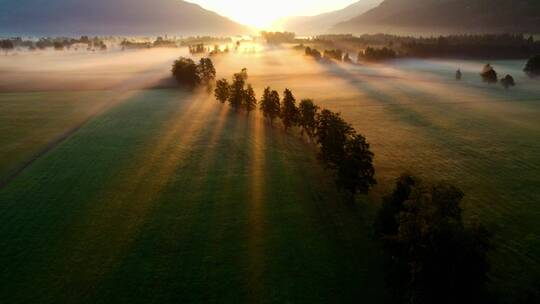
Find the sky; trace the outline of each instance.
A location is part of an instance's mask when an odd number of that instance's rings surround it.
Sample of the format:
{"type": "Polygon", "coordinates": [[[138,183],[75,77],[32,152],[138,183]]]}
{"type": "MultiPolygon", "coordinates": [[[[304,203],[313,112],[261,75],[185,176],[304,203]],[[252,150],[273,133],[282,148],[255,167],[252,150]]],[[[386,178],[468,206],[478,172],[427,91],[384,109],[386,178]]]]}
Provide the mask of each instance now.
{"type": "Polygon", "coordinates": [[[269,28],[276,19],[288,16],[301,16],[314,15],[343,8],[359,0],[262,0],[188,0],[189,2],[196,3],[205,8],[244,24],[254,26],[262,29],[269,28]]]}

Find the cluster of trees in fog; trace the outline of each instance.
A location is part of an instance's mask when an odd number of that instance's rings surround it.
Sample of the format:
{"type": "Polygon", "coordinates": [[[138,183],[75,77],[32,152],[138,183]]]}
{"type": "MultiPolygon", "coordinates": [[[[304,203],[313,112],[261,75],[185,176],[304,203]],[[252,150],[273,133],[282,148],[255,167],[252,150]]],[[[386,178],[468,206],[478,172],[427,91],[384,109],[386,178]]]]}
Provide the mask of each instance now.
{"type": "Polygon", "coordinates": [[[316,60],[321,60],[328,63],[337,62],[351,63],[353,62],[348,53],[344,52],[340,49],[336,49],[326,50],[322,53],[315,48],[305,47],[305,55],[313,58],[316,60]]]}
{"type": "Polygon", "coordinates": [[[178,84],[184,87],[192,89],[200,85],[205,85],[210,86],[215,79],[216,75],[216,71],[212,61],[210,58],[200,58],[198,65],[190,58],[181,57],[173,63],[171,72],[178,84]]]}
{"type": "Polygon", "coordinates": [[[486,64],[483,68],[481,74],[480,72],[480,77],[481,75],[483,81],[489,84],[493,84],[499,82],[500,80],[501,85],[507,89],[510,87],[515,86],[515,82],[514,78],[510,75],[508,74],[504,77],[499,80],[498,74],[495,70],[490,64],[486,64]]]}
{"type": "Polygon", "coordinates": [[[278,92],[267,86],[258,102],[252,86],[247,83],[248,75],[245,68],[239,73],[234,74],[230,83],[227,79],[217,80],[214,95],[219,102],[228,104],[236,111],[244,110],[247,114],[256,109],[257,105],[265,118],[273,125],[275,120],[279,119],[285,131],[295,128],[299,128],[302,136],[306,135],[310,143],[316,143],[319,149],[319,159],[330,169],[335,173],[336,182],[339,187],[349,192],[353,198],[356,193],[367,194],[371,187],[376,184],[373,162],[374,155],[370,150],[370,145],[362,135],[358,134],[354,128],[342,118],[340,114],[326,109],[321,109],[310,99],[303,99],[297,106],[296,99],[290,89],[285,89],[282,99],[278,92]]]}
{"type": "Polygon", "coordinates": [[[391,300],[395,303],[492,303],[486,288],[488,278],[489,264],[487,254],[490,247],[490,233],[476,221],[466,225],[463,219],[463,210],[461,205],[464,195],[462,191],[448,183],[429,183],[409,174],[404,174],[396,180],[394,191],[385,197],[376,219],[375,226],[376,235],[381,240],[386,256],[386,277],[391,293],[391,300]]]}
{"type": "Polygon", "coordinates": [[[295,33],[289,32],[272,32],[262,31],[261,33],[261,37],[269,44],[291,43],[295,41],[295,33]]]}

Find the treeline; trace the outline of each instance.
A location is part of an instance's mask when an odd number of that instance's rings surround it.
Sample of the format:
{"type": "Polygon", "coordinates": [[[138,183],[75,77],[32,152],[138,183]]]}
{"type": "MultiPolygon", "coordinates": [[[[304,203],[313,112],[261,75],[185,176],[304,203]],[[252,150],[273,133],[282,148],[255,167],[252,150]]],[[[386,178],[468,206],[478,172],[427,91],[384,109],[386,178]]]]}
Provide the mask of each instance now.
{"type": "Polygon", "coordinates": [[[358,61],[362,60],[374,62],[394,59],[397,57],[397,53],[393,50],[390,48],[385,47],[381,48],[376,48],[368,47],[364,50],[359,52],[358,57],[358,61]]]}
{"type": "Polygon", "coordinates": [[[401,44],[400,52],[405,56],[410,57],[453,57],[476,58],[502,58],[506,59],[519,58],[527,58],[533,55],[540,53],[540,42],[535,42],[532,36],[527,38],[523,35],[501,34],[499,35],[472,35],[452,36],[432,38],[419,38],[412,41],[401,44]]]}
{"type": "Polygon", "coordinates": [[[269,44],[291,43],[295,41],[295,33],[289,32],[272,32],[262,31],[261,33],[261,37],[269,44]]]}
{"type": "Polygon", "coordinates": [[[37,49],[44,50],[48,48],[52,48],[56,50],[73,49],[77,50],[80,48],[84,48],[89,51],[102,50],[107,50],[107,46],[102,38],[96,37],[91,38],[87,36],[82,36],[78,39],[72,38],[41,38],[37,41],[29,40],[25,40],[19,37],[1,40],[0,45],[3,51],[9,51],[20,48],[25,48],[32,51],[37,49]]]}
{"type": "Polygon", "coordinates": [[[227,79],[217,80],[214,94],[217,100],[222,104],[227,102],[236,111],[244,111],[249,115],[259,105],[259,109],[272,126],[278,118],[286,132],[292,128],[299,128],[303,137],[305,134],[310,142],[316,143],[319,150],[319,158],[325,166],[334,172],[336,184],[342,189],[346,190],[353,198],[356,193],[367,194],[371,187],[376,184],[375,175],[375,170],[373,166],[373,154],[370,150],[370,145],[362,135],[358,134],[354,128],[342,118],[340,114],[326,109],[321,109],[310,99],[302,99],[298,106],[292,91],[286,88],[281,99],[278,92],[267,86],[258,102],[252,86],[247,83],[248,77],[247,70],[243,69],[240,73],[234,74],[230,83],[227,79]]]}
{"type": "Polygon", "coordinates": [[[378,35],[364,35],[357,37],[350,35],[326,35],[318,36],[314,39],[310,39],[300,42],[326,48],[344,48],[348,50],[354,50],[370,48],[377,49],[387,48],[395,52],[397,57],[412,57],[425,58],[436,57],[459,58],[518,59],[529,58],[540,53],[540,42],[534,40],[532,36],[527,36],[520,34],[496,34],[474,35],[455,35],[430,37],[394,36],[396,35],[376,34],[378,35]]]}

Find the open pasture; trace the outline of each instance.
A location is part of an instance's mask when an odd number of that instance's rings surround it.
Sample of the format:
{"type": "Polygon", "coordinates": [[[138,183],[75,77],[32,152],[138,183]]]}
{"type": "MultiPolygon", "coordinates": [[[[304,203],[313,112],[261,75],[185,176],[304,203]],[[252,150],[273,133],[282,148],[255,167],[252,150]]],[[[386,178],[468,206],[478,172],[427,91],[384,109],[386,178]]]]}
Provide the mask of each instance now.
{"type": "Polygon", "coordinates": [[[177,300],[277,302],[349,302],[360,297],[371,303],[383,295],[376,248],[370,238],[370,223],[381,196],[391,188],[393,180],[405,170],[426,178],[450,181],[465,190],[466,217],[477,217],[494,232],[495,248],[491,255],[493,288],[510,297],[520,292],[540,271],[540,83],[522,74],[523,61],[490,62],[500,74],[513,74],[518,86],[507,91],[502,86],[482,84],[478,74],[484,62],[439,60],[418,61],[406,60],[377,65],[323,65],[290,50],[275,48],[254,53],[242,51],[214,58],[219,78],[228,77],[246,66],[250,79],[259,95],[267,84],[280,91],[289,87],[298,99],[313,98],[317,104],[340,112],[373,146],[379,185],[355,209],[338,200],[331,181],[317,162],[313,150],[296,137],[264,124],[258,116],[246,117],[232,113],[204,94],[189,94],[170,87],[166,79],[172,60],[184,51],[148,51],[67,57],[54,53],[38,67],[38,58],[25,54],[23,69],[12,63],[0,79],[11,79],[12,93],[6,85],[0,86],[1,134],[0,164],[22,164],[86,117],[92,118],[33,162],[0,190],[0,247],[7,248],[0,257],[0,263],[5,266],[0,279],[1,293],[10,295],[10,299],[46,302],[73,301],[76,295],[85,294],[84,303],[114,298],[116,302],[177,300]],[[69,60],[78,63],[78,69],[64,72],[56,63],[69,60]],[[27,114],[28,123],[18,128],[18,113],[27,114]],[[458,67],[465,73],[461,83],[452,79],[458,67]],[[107,65],[95,65],[105,57],[114,68],[106,75],[107,65]],[[62,80],[70,84],[68,91],[60,91],[62,80]],[[52,93],[40,84],[48,79],[52,93]],[[102,111],[93,111],[102,104],[109,105],[102,111]]]}

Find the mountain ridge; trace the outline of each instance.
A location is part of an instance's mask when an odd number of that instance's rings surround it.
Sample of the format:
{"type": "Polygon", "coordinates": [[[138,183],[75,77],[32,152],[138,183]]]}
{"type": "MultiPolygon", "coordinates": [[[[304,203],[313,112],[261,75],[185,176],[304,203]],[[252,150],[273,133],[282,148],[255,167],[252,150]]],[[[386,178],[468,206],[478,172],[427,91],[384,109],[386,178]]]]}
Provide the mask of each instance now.
{"type": "Polygon", "coordinates": [[[277,26],[281,27],[285,30],[294,32],[301,35],[318,34],[324,33],[337,23],[342,21],[346,21],[363,13],[376,6],[382,2],[382,0],[361,0],[341,9],[320,14],[313,16],[295,16],[282,18],[276,22],[277,26]]]}
{"type": "Polygon", "coordinates": [[[500,32],[523,32],[540,31],[540,1],[534,0],[385,0],[378,6],[348,21],[339,23],[332,28],[331,32],[350,32],[355,33],[364,32],[388,32],[413,31],[427,32],[431,31],[443,33],[477,33],[500,32]]]}
{"type": "Polygon", "coordinates": [[[224,35],[245,34],[251,32],[250,28],[239,24],[214,12],[207,10],[196,4],[180,0],[94,0],[90,1],[78,0],[0,0],[0,34],[31,35],[145,35],[167,34],[190,35],[201,34],[224,35]]]}

